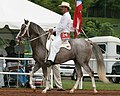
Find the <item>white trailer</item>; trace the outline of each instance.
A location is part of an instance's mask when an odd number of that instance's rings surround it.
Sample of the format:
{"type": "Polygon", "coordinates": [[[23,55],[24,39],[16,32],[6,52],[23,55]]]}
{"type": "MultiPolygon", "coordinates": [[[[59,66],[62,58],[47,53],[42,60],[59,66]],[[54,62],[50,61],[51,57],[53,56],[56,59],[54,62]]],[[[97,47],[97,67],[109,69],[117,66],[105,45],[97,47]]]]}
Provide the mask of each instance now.
{"type": "MultiPolygon", "coordinates": [[[[96,42],[98,46],[99,45],[104,51],[102,51],[104,58],[105,59],[119,59],[120,57],[120,39],[116,37],[110,36],[100,36],[102,37],[97,37],[89,38],[92,42],[96,42]]],[[[105,62],[106,73],[108,74],[111,74],[112,70],[112,65],[116,62],[106,61],[105,62]]],[[[95,65],[96,61],[90,61],[90,65],[92,69],[93,69],[96,74],[97,72],[97,66],[96,68],[97,64],[96,63],[95,65]]]]}

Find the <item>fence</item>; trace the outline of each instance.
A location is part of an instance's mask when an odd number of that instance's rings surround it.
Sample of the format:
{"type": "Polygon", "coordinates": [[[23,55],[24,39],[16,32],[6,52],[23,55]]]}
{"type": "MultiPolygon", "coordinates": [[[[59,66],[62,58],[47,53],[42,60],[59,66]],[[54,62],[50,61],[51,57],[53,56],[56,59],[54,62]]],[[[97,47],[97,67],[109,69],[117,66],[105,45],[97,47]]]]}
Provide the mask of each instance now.
{"type": "MultiPolygon", "coordinates": [[[[0,57],[0,61],[2,59],[3,60],[3,64],[7,63],[6,62],[6,60],[19,60],[17,61],[24,60],[35,60],[32,58],[14,58],[4,57],[0,57]]],[[[8,74],[21,75],[30,75],[30,73],[24,73],[10,72],[0,72],[0,74],[8,74]]],[[[120,61],[120,60],[112,59],[104,59],[104,61],[106,61],[115,62],[120,61]]],[[[53,89],[53,73],[51,70],[51,86],[53,89]]],[[[106,75],[106,77],[120,77],[120,75],[106,75]]],[[[83,80],[81,80],[79,88],[82,89],[83,87],[82,86],[83,80]]],[[[33,75],[38,75],[39,76],[44,74],[42,73],[36,73],[33,75]]],[[[83,74],[83,76],[90,76],[87,74],[83,74]]],[[[95,59],[91,59],[91,61],[95,61],[95,59]]],[[[96,77],[98,77],[98,75],[93,75],[96,77]]],[[[19,64],[18,65],[19,67],[19,64]]]]}

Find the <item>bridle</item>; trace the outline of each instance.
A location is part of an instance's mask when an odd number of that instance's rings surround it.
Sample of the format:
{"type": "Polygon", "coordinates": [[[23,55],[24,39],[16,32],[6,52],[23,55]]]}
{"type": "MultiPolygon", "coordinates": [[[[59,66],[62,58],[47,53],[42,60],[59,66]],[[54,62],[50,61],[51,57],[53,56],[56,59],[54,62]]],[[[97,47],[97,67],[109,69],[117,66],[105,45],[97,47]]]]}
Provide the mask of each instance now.
{"type": "MultiPolygon", "coordinates": [[[[26,23],[28,24],[24,24],[25,26],[25,28],[23,33],[20,37],[21,31],[21,29],[19,32],[16,37],[16,39],[23,37],[26,33],[26,31],[29,38],[30,38],[29,28],[30,24],[30,22],[26,23]]],[[[39,35],[41,36],[39,36],[28,40],[31,42],[38,39],[39,38],[43,36],[48,34],[47,41],[51,34],[50,32],[46,32],[46,33],[39,35]]],[[[48,54],[46,49],[46,52],[45,61],[44,61],[45,63],[48,57],[48,54]]]]}
{"type": "MultiPolygon", "coordinates": [[[[29,30],[30,22],[26,23],[28,24],[24,24],[25,26],[25,28],[23,33],[20,37],[21,31],[21,29],[19,32],[16,37],[16,39],[23,37],[27,32],[27,36],[30,38],[29,30]]],[[[30,39],[31,42],[45,35],[49,34],[49,32],[47,32],[37,37],[30,39]]]]}
{"type": "Polygon", "coordinates": [[[16,37],[17,40],[18,38],[18,40],[23,37],[26,33],[27,31],[27,36],[30,37],[29,32],[28,28],[29,29],[30,22],[26,23],[28,24],[24,24],[25,26],[25,28],[23,33],[20,37],[21,31],[21,29],[19,32],[16,37]]]}

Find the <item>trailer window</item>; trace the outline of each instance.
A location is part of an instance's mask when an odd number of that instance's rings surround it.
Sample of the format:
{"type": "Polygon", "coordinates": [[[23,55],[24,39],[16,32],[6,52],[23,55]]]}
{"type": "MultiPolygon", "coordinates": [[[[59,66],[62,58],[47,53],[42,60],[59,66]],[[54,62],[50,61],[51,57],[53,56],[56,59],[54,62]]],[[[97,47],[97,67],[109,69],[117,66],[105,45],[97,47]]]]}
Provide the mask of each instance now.
{"type": "Polygon", "coordinates": [[[102,50],[101,49],[102,53],[104,53],[106,52],[106,45],[104,44],[98,44],[98,45],[102,50]]]}
{"type": "Polygon", "coordinates": [[[116,53],[119,54],[120,54],[120,45],[117,45],[116,48],[116,53]]]}

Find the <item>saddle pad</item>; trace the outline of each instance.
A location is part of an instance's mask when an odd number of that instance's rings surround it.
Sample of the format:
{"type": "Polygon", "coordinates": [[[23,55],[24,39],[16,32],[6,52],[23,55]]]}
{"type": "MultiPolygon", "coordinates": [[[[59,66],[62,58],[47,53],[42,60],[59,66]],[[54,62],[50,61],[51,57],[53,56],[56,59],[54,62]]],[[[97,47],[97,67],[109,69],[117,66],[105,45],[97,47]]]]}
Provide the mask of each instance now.
{"type": "MultiPolygon", "coordinates": [[[[51,44],[54,39],[54,35],[50,35],[52,36],[48,39],[50,40],[47,40],[46,47],[46,48],[49,52],[51,44]]],[[[71,49],[71,46],[68,40],[64,41],[63,41],[61,46],[59,47],[63,47],[69,50],[71,49]]]]}
{"type": "Polygon", "coordinates": [[[71,46],[68,40],[65,41],[61,43],[63,44],[59,47],[63,47],[69,50],[71,49],[71,46]]]}

